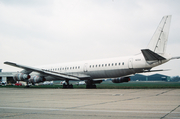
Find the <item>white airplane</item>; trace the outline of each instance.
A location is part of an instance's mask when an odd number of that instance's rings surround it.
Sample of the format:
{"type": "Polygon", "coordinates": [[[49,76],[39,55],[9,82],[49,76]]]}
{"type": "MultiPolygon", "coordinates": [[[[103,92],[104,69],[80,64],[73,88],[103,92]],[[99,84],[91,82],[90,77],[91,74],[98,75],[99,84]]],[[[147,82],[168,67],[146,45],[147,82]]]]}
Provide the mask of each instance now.
{"type": "Polygon", "coordinates": [[[79,81],[81,82],[77,82],[76,85],[86,85],[85,81],[79,81]]]}
{"type": "Polygon", "coordinates": [[[53,81],[45,81],[41,84],[44,85],[53,85],[53,81]]]}
{"type": "Polygon", "coordinates": [[[65,80],[66,84],[63,85],[63,88],[73,88],[73,85],[68,83],[70,80],[79,81],[85,81],[86,83],[86,88],[96,88],[96,83],[101,83],[103,79],[112,78],[116,78],[112,80],[112,82],[117,83],[127,82],[130,81],[130,75],[138,73],[158,71],[164,71],[162,70],[151,70],[152,68],[167,62],[168,61],[172,59],[179,59],[180,57],[172,57],[168,55],[165,51],[166,49],[166,45],[168,38],[169,31],[171,18],[171,14],[163,17],[149,44],[147,48],[145,49],[141,49],[141,51],[139,54],[132,56],[121,57],[105,59],[93,60],[76,62],[59,64],[49,65],[44,66],[40,67],[32,67],[19,64],[11,62],[4,62],[4,64],[10,65],[16,67],[24,69],[20,72],[14,75],[14,80],[19,81],[24,81],[28,83],[37,83],[45,81],[60,80],[65,80]]]}

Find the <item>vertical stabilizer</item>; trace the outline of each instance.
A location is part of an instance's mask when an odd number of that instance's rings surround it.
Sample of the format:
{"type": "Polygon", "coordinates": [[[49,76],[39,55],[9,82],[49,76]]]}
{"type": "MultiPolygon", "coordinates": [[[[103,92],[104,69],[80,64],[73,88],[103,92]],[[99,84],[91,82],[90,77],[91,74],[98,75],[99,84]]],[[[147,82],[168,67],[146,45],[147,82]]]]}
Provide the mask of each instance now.
{"type": "Polygon", "coordinates": [[[156,53],[164,55],[162,54],[164,54],[166,49],[166,45],[168,38],[169,31],[171,19],[171,15],[167,15],[169,16],[164,16],[161,21],[152,38],[150,42],[151,43],[149,43],[147,48],[156,53]]]}

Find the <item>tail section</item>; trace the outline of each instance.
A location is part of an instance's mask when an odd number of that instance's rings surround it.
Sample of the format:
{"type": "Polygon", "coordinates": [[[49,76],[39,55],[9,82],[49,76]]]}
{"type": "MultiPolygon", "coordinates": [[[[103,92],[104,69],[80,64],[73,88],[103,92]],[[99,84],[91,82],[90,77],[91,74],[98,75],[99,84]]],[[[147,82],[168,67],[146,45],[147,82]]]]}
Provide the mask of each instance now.
{"type": "Polygon", "coordinates": [[[147,48],[154,52],[158,54],[161,54],[163,56],[165,54],[166,46],[168,38],[169,31],[171,19],[171,15],[167,15],[169,16],[164,16],[161,21],[152,38],[147,48]]]}

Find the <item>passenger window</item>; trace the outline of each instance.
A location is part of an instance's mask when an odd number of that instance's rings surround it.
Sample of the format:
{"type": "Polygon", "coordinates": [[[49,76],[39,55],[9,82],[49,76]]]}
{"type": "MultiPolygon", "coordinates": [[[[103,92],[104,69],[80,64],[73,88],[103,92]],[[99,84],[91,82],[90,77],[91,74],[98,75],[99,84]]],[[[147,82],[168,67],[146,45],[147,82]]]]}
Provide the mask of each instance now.
{"type": "Polygon", "coordinates": [[[113,62],[112,65],[113,67],[113,62]]]}
{"type": "Polygon", "coordinates": [[[115,66],[117,66],[117,63],[115,63],[115,66]]]}
{"type": "Polygon", "coordinates": [[[100,63],[99,66],[100,68],[100,63]]]}
{"type": "Polygon", "coordinates": [[[104,65],[107,66],[107,64],[104,65]]]}
{"type": "Polygon", "coordinates": [[[107,65],[110,66],[110,64],[107,65]]]}
{"type": "Polygon", "coordinates": [[[91,64],[89,67],[91,68],[91,64]]]}
{"type": "Polygon", "coordinates": [[[121,64],[120,62],[119,65],[121,64]]]}
{"type": "Polygon", "coordinates": [[[104,66],[102,63],[102,68],[104,66]]]}
{"type": "Polygon", "coordinates": [[[81,66],[78,66],[78,70],[80,67],[81,66]]]}
{"type": "Polygon", "coordinates": [[[93,67],[94,69],[94,64],[93,67]]]}
{"type": "Polygon", "coordinates": [[[124,65],[124,62],[121,64],[124,65]]]}

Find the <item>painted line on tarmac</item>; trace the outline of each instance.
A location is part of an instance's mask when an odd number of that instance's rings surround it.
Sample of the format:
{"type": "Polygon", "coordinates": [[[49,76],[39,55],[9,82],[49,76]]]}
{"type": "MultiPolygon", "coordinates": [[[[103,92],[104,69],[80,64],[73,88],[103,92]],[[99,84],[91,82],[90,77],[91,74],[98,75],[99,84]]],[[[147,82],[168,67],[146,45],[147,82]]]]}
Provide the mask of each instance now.
{"type": "MultiPolygon", "coordinates": [[[[33,110],[48,111],[68,111],[72,112],[70,111],[79,112],[109,112],[113,113],[111,112],[118,113],[159,113],[164,114],[165,113],[169,113],[169,111],[139,111],[141,110],[137,111],[129,111],[115,110],[83,110],[69,109],[57,109],[53,108],[55,109],[51,108],[30,108],[16,107],[0,107],[0,109],[7,109],[11,110],[9,109],[20,110],[33,110]]],[[[173,113],[180,114],[180,112],[170,112],[173,113]]]]}

